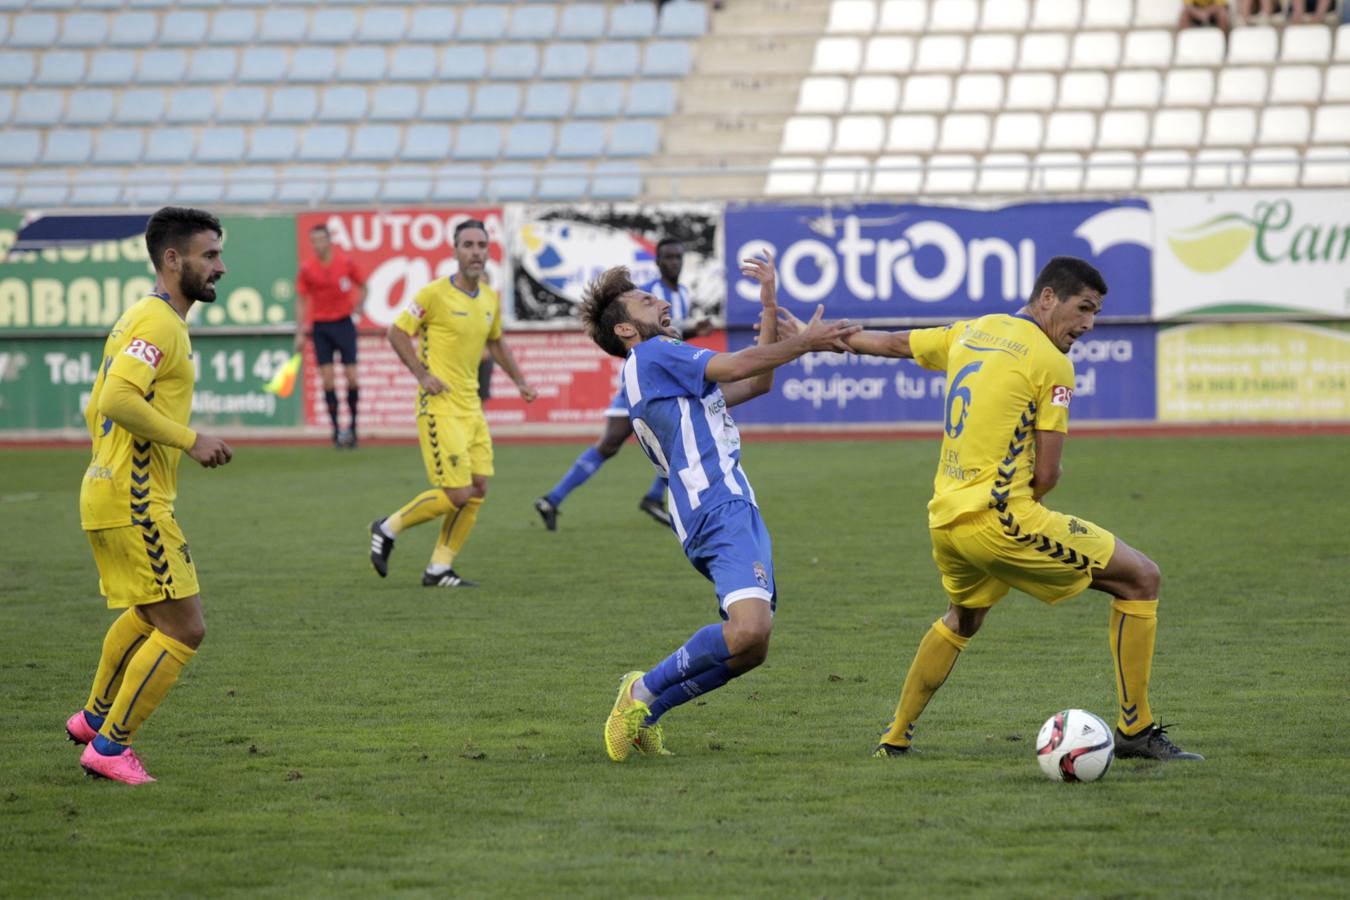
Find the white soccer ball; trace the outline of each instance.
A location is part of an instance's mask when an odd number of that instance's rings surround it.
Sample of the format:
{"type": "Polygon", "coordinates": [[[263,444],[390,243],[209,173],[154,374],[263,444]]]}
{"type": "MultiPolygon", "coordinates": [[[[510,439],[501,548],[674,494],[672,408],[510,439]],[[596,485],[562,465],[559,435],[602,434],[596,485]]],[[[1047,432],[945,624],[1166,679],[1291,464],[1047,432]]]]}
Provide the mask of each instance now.
{"type": "Polygon", "coordinates": [[[1037,759],[1042,770],[1051,780],[1066,782],[1091,782],[1102,778],[1108,770],[1114,757],[1113,731],[1100,717],[1081,709],[1068,709],[1055,714],[1044,723],[1039,732],[1036,744],[1037,759]]]}

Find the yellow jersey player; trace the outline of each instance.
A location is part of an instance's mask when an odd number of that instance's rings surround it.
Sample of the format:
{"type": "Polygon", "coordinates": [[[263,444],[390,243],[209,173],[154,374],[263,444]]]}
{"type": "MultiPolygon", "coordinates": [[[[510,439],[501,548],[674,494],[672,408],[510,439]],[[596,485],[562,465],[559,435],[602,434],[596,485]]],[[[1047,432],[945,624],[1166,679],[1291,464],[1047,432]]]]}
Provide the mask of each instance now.
{"type": "Polygon", "coordinates": [[[477,220],[466,220],[455,227],[454,242],[458,271],[421,289],[388,330],[388,338],[399,358],[418,380],[417,413],[419,440],[426,472],[432,487],[390,515],[372,522],[370,559],[379,576],[386,577],[395,539],[402,530],[439,518],[442,526],[430,562],[422,577],[423,586],[456,587],[476,586],[456,573],[452,566],[473,528],[486,493],[489,478],[494,474],[492,445],[479,394],[478,371],[484,348],[512,379],[525,401],[534,401],[536,393],[525,380],[503,338],[498,294],[482,280],[490,246],[485,224],[477,220]]]}
{"type": "Polygon", "coordinates": [[[150,217],[144,239],[157,276],[155,292],[137,301],[119,319],[108,336],[85,416],[94,449],[80,491],[81,523],[90,544],[108,607],[126,611],[109,627],[87,704],[66,722],[70,739],[85,746],[79,762],[88,773],[134,785],[153,781],[130,746],[135,733],[163,699],[201,643],[205,631],[195,569],[186,540],[174,517],[178,464],[182,451],[209,469],[229,462],[233,453],[224,441],[188,428],[195,377],[186,317],[194,302],[214,302],[217,282],[224,274],[220,223],[202,210],[165,207],[150,217]]]}
{"type": "Polygon", "coordinates": [[[1108,289],[1098,270],[1079,258],[1055,257],[1038,275],[1030,301],[1016,314],[994,314],[948,326],[895,333],[864,331],[848,339],[855,353],[916,360],[921,366],[947,374],[945,432],[928,513],[933,555],[950,602],[948,610],[927,632],[906,677],[894,717],[874,755],[895,756],[909,752],[916,721],[992,608],[1013,587],[1052,605],[1092,588],[1111,595],[1110,638],[1119,704],[1115,755],[1161,759],[1202,759],[1175,746],[1150,711],[1148,692],[1161,574],[1155,562],[1091,521],[1049,510],[1040,501],[1058,483],[1074,384],[1074,367],[1066,355],[1074,341],[1092,328],[1108,289]]]}

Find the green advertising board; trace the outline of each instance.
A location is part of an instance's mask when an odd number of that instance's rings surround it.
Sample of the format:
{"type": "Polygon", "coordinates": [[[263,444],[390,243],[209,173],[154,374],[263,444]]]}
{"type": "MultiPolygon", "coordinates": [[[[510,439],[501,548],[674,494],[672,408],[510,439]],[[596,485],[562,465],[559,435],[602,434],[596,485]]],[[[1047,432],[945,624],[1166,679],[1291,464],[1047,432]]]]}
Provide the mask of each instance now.
{"type": "MultiPolygon", "coordinates": [[[[127,307],[153,289],[154,277],[142,235],[80,247],[57,248],[10,255],[21,221],[20,214],[0,212],[0,336],[63,332],[105,333],[127,307]]],[[[234,216],[221,218],[224,235],[223,257],[228,270],[220,284],[217,302],[195,306],[188,321],[196,328],[248,328],[294,325],[294,278],[297,256],[294,218],[285,216],[258,217],[234,216]]]]}
{"type": "MultiPolygon", "coordinates": [[[[195,427],[297,427],[303,423],[299,380],[282,395],[264,388],[292,356],[292,338],[286,335],[219,336],[196,334],[192,339],[196,377],[191,424],[195,427]]],[[[103,338],[24,339],[0,338],[0,433],[84,429],[84,411],[101,360],[103,338]]]]}

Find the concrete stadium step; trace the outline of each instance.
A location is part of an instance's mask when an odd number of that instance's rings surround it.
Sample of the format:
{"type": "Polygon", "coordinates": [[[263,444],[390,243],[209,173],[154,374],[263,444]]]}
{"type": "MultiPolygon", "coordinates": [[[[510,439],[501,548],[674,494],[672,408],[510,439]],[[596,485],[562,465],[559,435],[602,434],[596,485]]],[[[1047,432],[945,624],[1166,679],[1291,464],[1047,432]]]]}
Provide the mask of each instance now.
{"type": "Polygon", "coordinates": [[[665,125],[663,146],[664,156],[712,156],[757,154],[770,157],[777,152],[787,115],[726,114],[722,115],[683,115],[672,117],[665,125]]]}
{"type": "Polygon", "coordinates": [[[754,2],[735,0],[713,17],[712,33],[718,35],[762,35],[767,34],[804,35],[819,35],[823,33],[829,16],[830,0],[761,0],[754,2]]]}
{"type": "MultiPolygon", "coordinates": [[[[709,174],[682,176],[664,175],[649,177],[647,181],[647,192],[653,196],[702,200],[745,200],[762,199],[765,180],[765,174],[730,173],[725,175],[709,174]]],[[[759,164],[767,168],[767,159],[759,164]]],[[[715,167],[709,167],[710,172],[715,171],[715,167]]]]}
{"type": "Polygon", "coordinates": [[[804,75],[810,67],[817,37],[808,35],[768,35],[756,36],[707,36],[699,42],[695,71],[702,75],[721,74],[733,75],[751,73],[763,75],[804,75]]]}
{"type": "Polygon", "coordinates": [[[686,79],[681,86],[681,112],[693,115],[722,115],[732,111],[752,111],[763,114],[789,115],[795,110],[802,78],[798,75],[739,74],[735,75],[693,75],[686,79]]]}

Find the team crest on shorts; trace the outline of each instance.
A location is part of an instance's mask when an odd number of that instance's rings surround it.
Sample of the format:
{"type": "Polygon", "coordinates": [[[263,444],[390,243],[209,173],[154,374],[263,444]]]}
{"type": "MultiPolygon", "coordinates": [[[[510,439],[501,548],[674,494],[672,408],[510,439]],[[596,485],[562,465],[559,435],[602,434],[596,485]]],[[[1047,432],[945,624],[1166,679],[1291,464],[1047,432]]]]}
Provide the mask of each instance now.
{"type": "Polygon", "coordinates": [[[763,564],[759,561],[755,561],[752,567],[755,578],[760,587],[767,590],[769,585],[767,571],[763,564]]]}
{"type": "Polygon", "coordinates": [[[185,563],[190,564],[192,563],[189,546],[186,542],[179,545],[177,549],[178,552],[183,559],[185,563]]]}
{"type": "Polygon", "coordinates": [[[1080,524],[1076,518],[1070,518],[1068,525],[1068,530],[1070,534],[1090,534],[1089,529],[1080,524]]]}

